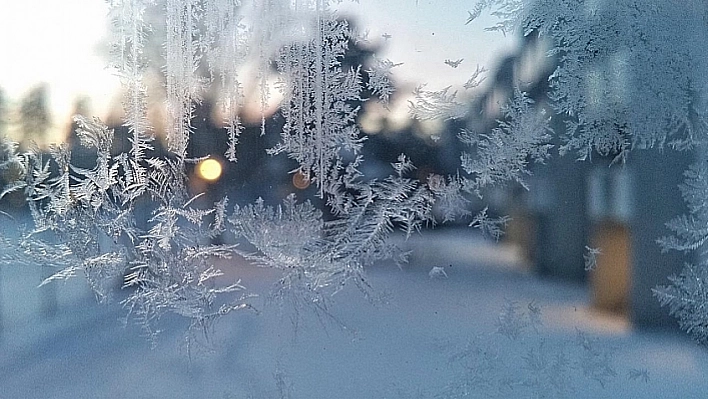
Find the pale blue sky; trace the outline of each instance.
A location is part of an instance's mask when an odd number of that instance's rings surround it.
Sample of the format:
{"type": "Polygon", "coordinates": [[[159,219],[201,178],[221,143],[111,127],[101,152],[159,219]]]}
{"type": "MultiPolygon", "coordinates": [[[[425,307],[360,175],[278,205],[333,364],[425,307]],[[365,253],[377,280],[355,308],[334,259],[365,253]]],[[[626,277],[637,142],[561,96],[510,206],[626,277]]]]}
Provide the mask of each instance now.
{"type": "Polygon", "coordinates": [[[41,83],[48,84],[54,124],[53,137],[64,131],[76,99],[80,96],[89,96],[96,112],[100,114],[105,113],[108,103],[118,87],[118,81],[105,67],[106,61],[101,52],[101,47],[106,31],[107,4],[100,0],[0,0],[0,24],[5,32],[12,32],[0,42],[0,52],[4,60],[0,63],[0,85],[11,102],[17,102],[33,87],[41,83]]]}
{"type": "Polygon", "coordinates": [[[475,5],[476,0],[359,0],[358,4],[351,2],[344,2],[342,8],[355,15],[361,20],[362,27],[370,31],[369,39],[384,41],[384,56],[397,63],[403,63],[396,71],[404,82],[412,84],[428,83],[430,87],[438,89],[451,85],[461,86],[474,72],[478,64],[492,70],[498,61],[517,46],[517,40],[511,36],[505,38],[501,33],[484,31],[485,27],[494,25],[495,20],[488,15],[484,15],[478,20],[466,25],[468,13],[475,5]],[[445,59],[456,60],[465,59],[456,69],[444,64],[445,59]],[[391,35],[390,39],[383,40],[383,34],[391,35]]]}
{"type": "MultiPolygon", "coordinates": [[[[0,85],[11,102],[17,102],[32,87],[43,82],[48,84],[56,138],[61,137],[76,100],[80,95],[91,98],[92,112],[98,116],[106,117],[110,106],[115,103],[119,86],[118,79],[106,68],[105,47],[107,4],[101,0],[0,0],[0,24],[6,32],[12,32],[12,40],[0,41],[0,52],[5,60],[0,65],[0,85]]],[[[439,89],[449,85],[461,86],[474,71],[478,64],[492,70],[496,62],[514,46],[514,40],[493,32],[485,32],[483,27],[492,25],[493,21],[487,17],[466,26],[467,12],[476,1],[449,0],[445,1],[423,0],[360,0],[359,3],[345,1],[340,7],[347,13],[356,15],[362,29],[369,30],[369,38],[382,44],[383,52],[380,56],[404,64],[394,69],[398,83],[408,87],[427,82],[430,89],[439,89]],[[444,64],[445,59],[456,60],[465,59],[456,69],[444,64]],[[390,39],[384,39],[383,35],[390,35],[390,39]]]]}

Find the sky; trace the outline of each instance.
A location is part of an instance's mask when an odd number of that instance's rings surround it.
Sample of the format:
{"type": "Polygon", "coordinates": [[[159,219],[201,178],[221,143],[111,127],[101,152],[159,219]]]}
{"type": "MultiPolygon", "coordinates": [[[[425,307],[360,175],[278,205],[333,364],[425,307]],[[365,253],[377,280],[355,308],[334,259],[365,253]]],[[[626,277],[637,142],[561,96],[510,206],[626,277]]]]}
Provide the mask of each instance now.
{"type": "MultiPolygon", "coordinates": [[[[107,67],[107,3],[101,0],[0,0],[0,24],[6,32],[12,32],[12,40],[0,40],[0,51],[4,60],[0,64],[0,84],[11,111],[32,88],[44,83],[48,86],[53,126],[50,132],[50,142],[62,139],[78,98],[89,98],[90,112],[104,119],[119,100],[119,81],[107,67]]],[[[382,52],[379,56],[403,65],[394,68],[396,83],[410,88],[426,82],[428,89],[439,89],[449,86],[461,86],[472,74],[478,65],[493,70],[495,63],[514,48],[515,40],[494,32],[485,32],[483,27],[492,25],[493,21],[488,16],[465,26],[467,12],[474,4],[474,0],[446,0],[443,8],[438,0],[361,0],[357,2],[346,1],[339,6],[343,14],[356,16],[362,31],[368,30],[370,42],[381,45],[382,52]],[[457,61],[463,60],[456,69],[445,64],[445,60],[457,61]]],[[[10,113],[9,118],[17,118],[10,113]]]]}
{"type": "Polygon", "coordinates": [[[504,37],[501,33],[485,31],[485,27],[494,25],[494,19],[488,15],[482,15],[479,20],[466,24],[469,14],[476,0],[359,0],[359,3],[345,2],[341,7],[341,13],[352,13],[360,23],[362,30],[369,30],[369,40],[382,42],[382,58],[388,58],[394,62],[403,64],[394,70],[401,84],[414,85],[425,83],[432,89],[439,89],[449,86],[461,86],[474,72],[478,64],[492,71],[498,61],[513,50],[518,43],[514,36],[504,37]],[[455,68],[445,64],[445,60],[457,61],[464,60],[455,68]]]}
{"type": "Polygon", "coordinates": [[[92,112],[104,115],[119,86],[118,80],[106,67],[105,45],[108,6],[102,0],[0,0],[0,24],[5,32],[13,32],[0,42],[0,52],[4,60],[0,63],[0,85],[12,109],[31,88],[43,83],[48,85],[53,125],[52,138],[60,138],[68,122],[77,99],[83,96],[90,98],[92,112]]]}

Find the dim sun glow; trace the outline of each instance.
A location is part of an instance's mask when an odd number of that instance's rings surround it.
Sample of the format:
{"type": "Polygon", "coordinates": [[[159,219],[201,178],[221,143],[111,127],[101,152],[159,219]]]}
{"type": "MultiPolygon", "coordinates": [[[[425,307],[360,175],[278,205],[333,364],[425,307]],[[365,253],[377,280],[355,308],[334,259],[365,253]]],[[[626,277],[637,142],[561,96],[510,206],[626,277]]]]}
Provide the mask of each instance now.
{"type": "Polygon", "coordinates": [[[293,186],[297,188],[298,189],[303,190],[310,186],[310,181],[307,175],[301,171],[297,171],[293,176],[292,180],[293,186]]]}
{"type": "Polygon", "coordinates": [[[200,162],[197,166],[197,173],[199,177],[205,180],[210,181],[216,181],[221,176],[222,172],[222,167],[220,162],[212,158],[208,158],[200,162]]]}

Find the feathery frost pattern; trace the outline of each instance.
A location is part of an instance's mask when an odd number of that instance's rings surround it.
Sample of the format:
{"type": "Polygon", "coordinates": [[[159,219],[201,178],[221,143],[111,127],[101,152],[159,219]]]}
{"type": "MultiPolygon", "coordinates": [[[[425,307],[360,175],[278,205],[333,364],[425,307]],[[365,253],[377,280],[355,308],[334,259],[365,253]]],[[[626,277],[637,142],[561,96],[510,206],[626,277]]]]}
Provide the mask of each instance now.
{"type": "Polygon", "coordinates": [[[387,104],[391,96],[395,91],[392,81],[392,74],[391,69],[402,64],[400,63],[394,63],[388,59],[384,59],[374,58],[374,62],[372,68],[365,71],[369,74],[369,80],[367,84],[368,89],[379,98],[382,103],[387,104]]]}
{"type": "MultiPolygon", "coordinates": [[[[385,259],[404,263],[406,255],[387,240],[396,229],[408,236],[425,226],[470,217],[470,225],[498,239],[508,218],[490,219],[486,208],[474,216],[467,210],[470,200],[492,185],[524,183],[531,163],[546,161],[554,149],[586,160],[594,153],[623,160],[629,150],[651,147],[694,148],[704,143],[708,124],[708,82],[703,73],[708,65],[706,13],[704,1],[687,1],[679,8],[669,1],[647,2],[630,0],[608,3],[601,9],[581,0],[482,0],[470,12],[468,24],[488,9],[500,20],[491,30],[549,37],[558,66],[550,77],[550,107],[516,88],[496,128],[488,132],[461,130],[458,137],[463,149],[457,174],[413,177],[414,164],[402,153],[385,178],[367,179],[360,170],[365,139],[356,122],[363,102],[376,99],[385,105],[396,95],[391,72],[400,63],[375,57],[368,65],[347,65],[348,46],[363,40],[335,10],[336,0],[275,0],[253,1],[215,0],[111,0],[112,39],[110,64],[124,86],[123,109],[131,147],[123,153],[113,153],[114,132],[98,119],[75,116],[80,145],[96,153],[91,166],[72,164],[72,150],[65,144],[19,151],[18,146],[3,139],[0,170],[11,178],[0,195],[23,191],[34,223],[16,241],[0,236],[3,262],[54,266],[57,271],[42,284],[84,274],[99,299],[109,299],[117,283],[129,292],[123,302],[130,316],[140,322],[150,337],[157,336],[159,318],[170,312],[187,318],[194,332],[207,331],[220,316],[251,307],[247,284],[216,267],[216,260],[238,256],[258,266],[281,271],[274,295],[326,312],[328,298],[348,284],[356,285],[367,297],[372,294],[364,271],[374,262],[385,259]],[[266,134],[267,110],[280,94],[279,115],[284,121],[278,143],[266,152],[297,161],[295,172],[314,187],[328,214],[290,193],[277,207],[260,200],[247,204],[230,204],[226,197],[204,206],[205,199],[188,193],[188,170],[201,159],[189,159],[188,149],[200,100],[214,99],[228,142],[224,158],[236,163],[248,84],[255,82],[260,104],[262,134],[266,134]],[[156,81],[164,97],[167,154],[159,156],[147,108],[156,81]],[[567,128],[554,148],[550,110],[567,128]],[[239,246],[214,243],[228,230],[238,238],[239,246]],[[242,74],[246,64],[258,66],[257,76],[249,81],[242,74]],[[680,31],[665,21],[688,21],[680,31]],[[159,50],[149,46],[160,40],[159,50]]],[[[702,164],[691,169],[682,189],[691,213],[668,223],[675,235],[661,240],[665,249],[701,250],[708,236],[706,167],[702,164]]],[[[705,343],[706,266],[692,265],[655,294],[678,316],[685,328],[705,343]]],[[[485,69],[479,66],[465,83],[440,89],[418,86],[409,102],[410,116],[419,120],[463,118],[470,112],[461,94],[468,95],[483,82],[485,69]]],[[[561,351],[550,358],[540,345],[523,358],[530,370],[562,388],[563,368],[567,361],[561,351]]],[[[586,337],[579,336],[580,345],[587,350],[582,373],[601,383],[613,373],[586,337]]],[[[534,308],[520,325],[513,306],[499,322],[499,333],[513,340],[535,322],[534,308]]],[[[464,67],[462,58],[442,61],[452,68],[464,67]]],[[[475,361],[495,363],[487,352],[475,361]]]]}
{"type": "Polygon", "coordinates": [[[483,187],[509,181],[515,181],[525,186],[522,179],[523,174],[530,174],[527,167],[529,161],[542,163],[550,157],[549,150],[553,147],[550,143],[551,137],[550,133],[549,120],[544,110],[533,107],[534,102],[523,93],[517,89],[511,102],[502,108],[506,119],[499,122],[499,126],[492,129],[491,134],[475,134],[469,131],[460,132],[460,140],[476,151],[464,152],[462,156],[462,168],[471,176],[470,183],[473,189],[477,191],[483,187]]]}
{"type": "MultiPolygon", "coordinates": [[[[400,264],[407,256],[387,240],[396,229],[408,235],[436,222],[432,207],[442,207],[445,221],[467,216],[466,206],[475,186],[466,176],[430,176],[426,182],[409,176],[415,167],[403,153],[392,165],[389,177],[367,181],[358,169],[365,161],[359,152],[365,141],[356,121],[365,90],[386,104],[395,93],[390,70],[400,64],[376,58],[370,66],[343,65],[346,51],[360,39],[325,0],[244,2],[221,0],[123,0],[110,3],[113,35],[111,66],[124,83],[124,123],[128,130],[131,147],[123,153],[114,153],[114,132],[97,118],[74,117],[80,145],[96,154],[93,165],[73,166],[71,150],[66,144],[52,146],[48,154],[36,148],[21,153],[16,145],[3,140],[1,169],[13,177],[0,196],[20,190],[25,194],[34,223],[17,242],[3,238],[3,262],[48,265],[57,269],[43,284],[84,274],[99,299],[108,301],[117,285],[128,292],[123,302],[129,317],[139,322],[149,337],[157,337],[160,317],[170,312],[187,318],[194,333],[208,331],[216,319],[233,311],[251,308],[246,283],[216,267],[216,261],[237,256],[258,266],[282,271],[273,295],[325,312],[328,298],[349,283],[373,299],[365,271],[372,263],[386,258],[400,264]],[[213,96],[220,112],[228,143],[225,159],[237,161],[244,93],[241,74],[244,64],[255,59],[257,63],[263,134],[273,78],[283,97],[279,112],[285,121],[278,144],[266,152],[294,159],[299,165],[296,172],[315,185],[331,216],[327,218],[307,200],[301,202],[291,193],[275,208],[260,200],[250,204],[230,204],[226,197],[205,207],[205,198],[188,194],[188,168],[202,159],[190,159],[187,154],[197,107],[205,96],[213,96]],[[169,153],[165,156],[156,152],[152,127],[148,119],[148,95],[156,89],[147,85],[154,73],[160,73],[165,103],[165,135],[169,153]],[[235,235],[240,245],[214,244],[228,230],[235,235]],[[154,65],[157,50],[164,65],[154,65]],[[163,42],[159,50],[153,45],[156,39],[163,42]]],[[[464,114],[463,106],[448,89],[438,92],[418,91],[417,117],[455,118],[464,114]]],[[[478,225],[497,237],[501,232],[485,217],[478,225]]],[[[483,69],[478,68],[468,85],[474,88],[483,69]]]]}
{"type": "Polygon", "coordinates": [[[152,132],[152,128],[147,118],[147,87],[145,83],[146,66],[148,62],[145,52],[145,42],[147,37],[151,32],[149,24],[145,22],[145,13],[150,1],[141,1],[119,0],[112,5],[110,15],[112,19],[113,40],[112,47],[112,60],[111,65],[121,79],[125,92],[123,103],[125,114],[125,123],[129,128],[132,135],[130,139],[132,146],[130,157],[126,159],[126,166],[130,166],[130,174],[141,184],[145,176],[145,171],[143,163],[145,152],[153,149],[151,142],[154,138],[152,132]]]}
{"type": "Polygon", "coordinates": [[[472,20],[488,9],[499,18],[499,23],[491,29],[507,33],[516,32],[550,38],[553,45],[548,55],[558,57],[558,66],[550,78],[552,103],[555,113],[571,117],[565,121],[567,130],[561,152],[575,152],[580,159],[589,158],[594,150],[599,154],[617,156],[620,161],[631,148],[662,147],[666,145],[680,149],[694,146],[708,126],[706,103],[708,92],[703,72],[708,64],[708,54],[700,44],[708,35],[705,25],[705,3],[701,1],[687,1],[677,8],[672,1],[661,1],[650,4],[641,1],[627,0],[602,4],[577,0],[480,0],[471,15],[472,20]],[[685,29],[676,29],[672,21],[684,21],[685,29]]]}
{"type": "Polygon", "coordinates": [[[351,105],[351,101],[359,101],[362,84],[358,69],[342,70],[341,62],[351,37],[347,22],[337,20],[329,11],[318,11],[325,6],[316,0],[317,10],[314,37],[309,42],[292,44],[281,51],[278,58],[278,68],[284,80],[281,85],[287,99],[282,110],[286,123],[281,134],[282,142],[269,151],[272,155],[286,153],[300,164],[300,172],[304,174],[305,178],[320,187],[320,195],[324,196],[326,185],[322,182],[330,180],[329,171],[342,163],[342,151],[348,151],[354,154],[358,153],[363,140],[354,121],[360,108],[351,105]]]}
{"type": "MultiPolygon", "coordinates": [[[[651,148],[694,151],[704,154],[708,127],[708,83],[705,72],[708,67],[708,52],[703,44],[708,37],[707,21],[708,9],[704,1],[685,1],[678,8],[673,1],[646,2],[634,0],[599,2],[576,0],[480,0],[470,13],[468,24],[488,10],[500,20],[490,30],[549,38],[551,48],[547,55],[555,58],[557,67],[550,77],[550,105],[566,128],[561,138],[560,153],[573,153],[581,160],[588,159],[595,153],[623,162],[630,151],[651,148]],[[674,21],[682,21],[682,29],[676,29],[674,21]]],[[[705,160],[686,171],[686,181],[681,188],[690,213],[668,221],[667,226],[674,234],[657,240],[664,250],[697,251],[705,258],[705,243],[708,238],[708,188],[705,160]]],[[[681,326],[703,344],[708,344],[706,302],[706,262],[686,265],[682,273],[670,279],[670,284],[656,288],[653,293],[679,320],[681,326]]],[[[599,251],[588,247],[586,268],[593,269],[599,251]]],[[[525,123],[510,127],[513,137],[524,137],[523,131],[530,125],[525,123]]],[[[469,134],[462,137],[465,142],[479,146],[478,136],[469,134]]],[[[498,175],[516,178],[520,175],[511,168],[498,175]]],[[[538,148],[539,142],[520,143],[523,148],[538,148]]]]}
{"type": "MultiPolygon", "coordinates": [[[[672,314],[678,318],[680,326],[690,334],[699,342],[704,345],[708,345],[708,313],[705,308],[708,301],[708,262],[702,261],[698,264],[686,264],[682,272],[677,276],[670,277],[670,285],[656,287],[653,292],[663,306],[667,306],[672,314]]],[[[677,217],[667,223],[667,227],[675,234],[657,239],[663,250],[698,251],[703,255],[705,254],[705,243],[708,238],[708,204],[706,200],[708,193],[708,168],[705,160],[691,166],[685,173],[686,181],[680,188],[689,210],[690,214],[677,217]]]]}
{"type": "MultiPolygon", "coordinates": [[[[484,398],[504,398],[513,397],[536,398],[564,398],[573,397],[584,387],[579,384],[596,383],[603,387],[615,379],[618,374],[615,367],[612,351],[599,347],[596,338],[583,331],[576,329],[575,339],[551,343],[537,331],[542,327],[542,308],[533,301],[522,308],[517,302],[507,301],[498,316],[496,333],[492,335],[473,337],[464,348],[454,350],[450,356],[451,371],[457,370],[454,382],[450,383],[435,398],[445,399],[475,397],[484,398]]],[[[641,372],[632,369],[633,373],[641,372]]]]}

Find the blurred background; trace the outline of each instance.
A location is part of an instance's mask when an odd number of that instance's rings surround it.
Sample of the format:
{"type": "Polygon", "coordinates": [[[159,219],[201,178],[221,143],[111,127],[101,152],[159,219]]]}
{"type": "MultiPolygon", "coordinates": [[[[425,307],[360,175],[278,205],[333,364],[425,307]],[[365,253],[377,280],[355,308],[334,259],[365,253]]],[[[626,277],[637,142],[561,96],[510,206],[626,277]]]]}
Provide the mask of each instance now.
{"type": "MultiPolygon", "coordinates": [[[[633,153],[625,165],[611,165],[612,157],[596,157],[586,162],[555,156],[545,164],[533,166],[527,190],[514,184],[487,190],[481,199],[470,204],[470,212],[488,207],[491,215],[512,217],[501,242],[484,241],[463,221],[445,224],[406,243],[414,252],[409,270],[418,285],[427,282],[431,266],[455,267],[461,281],[498,272],[484,286],[469,282],[446,291],[437,286],[431,292],[463,298],[474,287],[481,296],[494,290],[512,298],[518,288],[532,292],[549,311],[549,326],[573,334],[571,326],[587,328],[625,346],[631,358],[651,369],[657,389],[708,372],[705,354],[686,340],[674,321],[652,296],[651,289],[679,271],[688,257],[677,253],[661,254],[654,240],[667,233],[663,224],[685,209],[676,187],[692,157],[650,150],[633,153]],[[655,358],[665,345],[681,352],[680,368],[667,369],[655,358]],[[602,251],[592,272],[586,269],[589,247],[602,251]]],[[[399,153],[406,153],[417,167],[415,176],[423,181],[432,173],[445,175],[458,173],[461,147],[456,135],[463,129],[486,131],[496,126],[517,81],[542,107],[547,101],[547,82],[558,61],[546,55],[549,44],[534,34],[521,38],[483,30],[495,21],[488,15],[466,25],[471,2],[449,1],[445,7],[428,0],[364,1],[341,3],[341,14],[367,39],[351,43],[343,65],[371,65],[375,57],[401,64],[392,69],[397,90],[386,107],[377,101],[362,101],[358,121],[367,140],[363,148],[365,178],[388,176],[399,153]],[[415,88],[423,83],[427,90],[455,89],[468,111],[462,119],[422,121],[411,118],[407,110],[415,88]],[[480,66],[487,69],[483,83],[473,91],[462,87],[480,66]]],[[[122,125],[121,90],[118,78],[108,68],[107,5],[100,1],[7,0],[0,3],[0,24],[13,38],[0,41],[0,133],[26,146],[33,142],[43,149],[51,142],[64,141],[71,143],[73,161],[79,166],[92,166],[92,154],[78,145],[71,116],[77,113],[101,118],[116,131],[115,154],[129,149],[127,128],[122,125]]],[[[204,202],[227,196],[235,203],[247,204],[259,197],[274,205],[293,191],[301,198],[315,199],[313,188],[290,172],[298,166],[285,156],[270,157],[263,151],[276,145],[283,122],[276,104],[266,120],[266,135],[262,135],[258,95],[253,91],[241,116],[246,126],[240,137],[238,163],[228,163],[224,158],[227,137],[208,95],[197,108],[189,156],[210,156],[210,161],[195,165],[189,172],[193,193],[205,192],[204,202]]],[[[78,345],[73,328],[78,325],[107,334],[106,320],[121,312],[118,308],[82,310],[91,303],[89,290],[78,280],[36,288],[49,271],[1,267],[0,272],[0,353],[6,367],[23,366],[17,374],[7,371],[0,375],[18,392],[29,388],[18,381],[28,375],[40,379],[41,371],[50,369],[36,344],[64,337],[68,349],[78,345]],[[29,358],[44,366],[28,365],[29,358]],[[60,334],[73,330],[74,338],[60,334]]],[[[29,220],[20,192],[11,194],[0,201],[0,210],[13,217],[2,227],[5,234],[19,234],[20,225],[29,220]]],[[[161,138],[162,93],[150,92],[152,122],[161,138]]],[[[140,343],[122,335],[114,341],[137,353],[144,349],[140,343]]],[[[166,156],[164,141],[157,140],[155,155],[166,156]]],[[[36,389],[34,397],[54,397],[51,390],[36,389]]],[[[554,129],[563,131],[563,118],[554,118],[554,129]]],[[[154,354],[149,357],[156,365],[167,360],[154,354]]],[[[117,390],[105,397],[121,397],[126,391],[117,390]]],[[[388,275],[373,277],[388,285],[388,275]]],[[[161,398],[169,389],[151,394],[161,398]]],[[[457,272],[446,268],[450,280],[457,272]]],[[[72,356],[72,352],[58,352],[57,356],[72,356]]],[[[442,298],[430,296],[430,304],[442,298]]],[[[157,53],[161,43],[152,43],[157,53]]]]}

